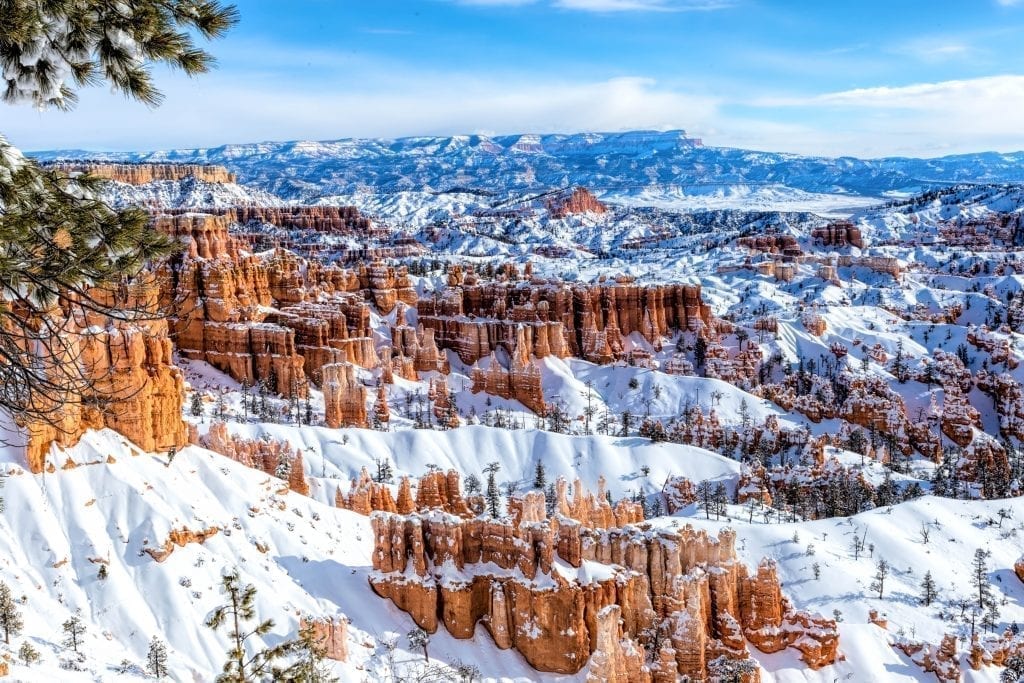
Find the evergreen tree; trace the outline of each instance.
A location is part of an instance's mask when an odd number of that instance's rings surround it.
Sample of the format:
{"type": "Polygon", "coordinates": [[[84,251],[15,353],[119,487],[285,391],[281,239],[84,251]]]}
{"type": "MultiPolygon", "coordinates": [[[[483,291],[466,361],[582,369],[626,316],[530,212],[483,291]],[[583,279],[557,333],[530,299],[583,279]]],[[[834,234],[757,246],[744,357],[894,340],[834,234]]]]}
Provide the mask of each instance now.
{"type": "Polygon", "coordinates": [[[69,648],[78,654],[85,631],[85,627],[78,615],[74,615],[62,624],[62,629],[66,635],[63,643],[64,647],[69,648]]]}
{"type": "Polygon", "coordinates": [[[695,341],[694,350],[695,367],[699,368],[704,366],[706,359],[707,343],[703,336],[698,335],[695,341]]]}
{"type": "MultiPolygon", "coordinates": [[[[88,312],[117,320],[136,320],[141,312],[124,283],[149,261],[172,253],[176,242],[148,225],[148,215],[142,209],[115,210],[95,198],[99,180],[44,167],[25,157],[0,134],[0,332],[0,408],[17,420],[57,424],[67,404],[80,404],[96,382],[81,362],[69,319],[88,312]],[[59,301],[63,315],[53,313],[59,301]]],[[[4,2],[0,11],[0,85],[5,102],[68,109],[76,102],[76,88],[103,83],[130,97],[155,106],[162,97],[153,84],[150,70],[154,62],[169,65],[191,75],[210,70],[213,58],[194,44],[192,31],[208,39],[222,36],[237,20],[237,10],[213,0],[133,0],[127,3],[96,0],[54,0],[45,2],[4,2]]]]}
{"type": "Polygon", "coordinates": [[[21,614],[12,596],[9,586],[5,583],[0,583],[0,626],[3,630],[5,644],[10,645],[10,636],[19,634],[23,628],[23,622],[21,614]]]}
{"type": "Polygon", "coordinates": [[[728,497],[726,489],[723,483],[719,482],[715,487],[713,494],[713,502],[716,520],[720,518],[720,516],[727,513],[728,497]]]}
{"type": "Polygon", "coordinates": [[[497,518],[500,514],[500,494],[498,485],[496,481],[496,473],[499,468],[498,463],[493,462],[484,469],[488,476],[485,497],[488,512],[492,518],[497,518]]]}
{"type": "Polygon", "coordinates": [[[538,460],[535,469],[533,487],[535,489],[543,491],[546,487],[546,471],[542,461],[538,460]]]}
{"type": "Polygon", "coordinates": [[[275,471],[275,476],[280,479],[287,481],[289,479],[291,471],[291,458],[286,454],[281,458],[275,471]]]}
{"type": "Polygon", "coordinates": [[[465,481],[465,488],[467,495],[474,495],[480,492],[481,488],[481,484],[479,479],[476,475],[471,473],[467,477],[465,481]]]}
{"type": "Polygon", "coordinates": [[[40,660],[41,656],[37,649],[27,640],[23,642],[18,651],[18,657],[26,667],[40,660]]]}
{"type": "Polygon", "coordinates": [[[305,628],[300,629],[297,648],[297,658],[295,663],[289,671],[290,676],[287,680],[299,683],[332,683],[337,680],[331,676],[329,670],[325,665],[325,661],[327,650],[323,636],[318,637],[313,623],[308,623],[305,628]]]}
{"type": "Polygon", "coordinates": [[[227,634],[231,643],[222,672],[217,678],[217,683],[245,683],[266,678],[278,680],[285,674],[274,663],[298,650],[298,641],[285,641],[275,646],[259,650],[250,655],[246,644],[251,638],[266,635],[273,628],[274,622],[269,619],[257,622],[251,629],[245,623],[257,621],[255,606],[256,588],[250,584],[242,586],[237,570],[223,576],[221,589],[228,601],[215,609],[206,622],[207,627],[217,630],[227,625],[230,629],[227,634]]]}
{"type": "Polygon", "coordinates": [[[155,635],[150,641],[146,663],[146,670],[152,675],[157,678],[161,678],[168,675],[167,662],[168,657],[165,644],[155,635]]]}
{"type": "Polygon", "coordinates": [[[881,599],[884,597],[884,585],[889,572],[890,566],[885,559],[879,559],[876,564],[876,571],[873,577],[873,581],[870,585],[870,590],[878,592],[878,598],[881,599]]]}
{"type": "Polygon", "coordinates": [[[696,492],[700,507],[704,509],[707,519],[710,519],[710,515],[715,507],[714,488],[712,484],[709,480],[703,480],[698,484],[696,492]]]}
{"type": "Polygon", "coordinates": [[[1000,683],[1019,683],[1024,680],[1024,655],[1015,655],[1008,658],[1005,663],[1005,668],[1000,677],[1000,683]]]}
{"type": "Polygon", "coordinates": [[[620,435],[624,437],[629,436],[633,423],[633,417],[630,411],[627,410],[622,413],[621,420],[621,430],[620,435]]]}
{"type": "Polygon", "coordinates": [[[924,576],[921,586],[921,601],[925,606],[929,606],[938,598],[937,586],[929,569],[924,576]]]}
{"type": "Polygon", "coordinates": [[[429,662],[428,646],[431,638],[427,632],[420,628],[415,628],[406,635],[409,642],[410,647],[415,648],[422,648],[425,660],[425,661],[429,662]]]}
{"type": "Polygon", "coordinates": [[[204,411],[204,407],[202,397],[198,391],[194,391],[191,396],[190,401],[190,414],[194,417],[199,417],[203,415],[204,411]]]}
{"type": "Polygon", "coordinates": [[[984,610],[992,598],[992,590],[988,578],[989,571],[987,561],[991,553],[979,547],[975,552],[971,566],[971,585],[976,589],[978,598],[977,605],[980,610],[984,610]]]}

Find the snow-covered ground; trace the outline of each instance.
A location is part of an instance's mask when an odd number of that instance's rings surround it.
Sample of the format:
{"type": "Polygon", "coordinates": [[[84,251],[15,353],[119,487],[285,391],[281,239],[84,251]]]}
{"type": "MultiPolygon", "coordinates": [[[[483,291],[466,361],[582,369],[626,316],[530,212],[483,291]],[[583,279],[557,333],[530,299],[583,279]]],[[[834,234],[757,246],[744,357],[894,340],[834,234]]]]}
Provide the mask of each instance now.
{"type": "MultiPolygon", "coordinates": [[[[328,505],[338,485],[375,457],[390,459],[397,474],[421,474],[429,463],[479,475],[492,453],[501,459],[503,478],[522,478],[542,459],[552,476],[580,476],[589,487],[603,474],[616,498],[646,481],[661,482],[669,474],[733,481],[737,464],[700,449],[606,437],[572,437],[541,432],[469,427],[447,432],[413,431],[389,433],[251,424],[233,427],[234,432],[286,440],[305,449],[311,498],[287,492],[285,483],[203,449],[189,446],[173,458],[140,454],[113,431],[92,432],[65,455],[78,466],[33,476],[15,462],[4,463],[7,512],[0,519],[0,574],[21,604],[26,631],[11,642],[31,641],[44,657],[39,664],[12,667],[15,680],[127,680],[133,676],[117,672],[123,659],[141,666],[153,635],[167,641],[173,680],[208,680],[223,660],[228,641],[202,624],[220,603],[219,576],[233,568],[256,587],[258,615],[277,623],[265,640],[269,645],[296,634],[300,615],[349,617],[350,661],[332,666],[341,681],[379,680],[386,675],[385,640],[399,637],[398,662],[419,662],[403,637],[414,626],[408,616],[368,590],[371,538],[368,518],[328,505]],[[204,542],[176,548],[165,561],[157,563],[144,549],[162,544],[173,529],[205,530],[220,529],[204,542]],[[76,613],[87,627],[80,663],[62,646],[61,624],[76,613]],[[61,661],[74,661],[80,672],[61,667],[61,661]]],[[[784,591],[798,608],[829,615],[841,611],[841,648],[847,660],[818,672],[806,671],[791,654],[755,655],[764,668],[763,681],[923,681],[930,677],[888,645],[898,636],[936,642],[952,625],[943,612],[956,611],[955,599],[971,597],[970,564],[976,547],[991,551],[989,578],[1002,601],[1000,624],[1024,621],[1024,587],[1012,572],[1024,531],[1024,500],[967,502],[926,498],[841,519],[771,525],[739,506],[729,507],[730,520],[708,520],[695,506],[654,522],[658,525],[692,524],[713,529],[727,524],[738,530],[740,557],[750,565],[767,556],[777,561],[784,591]],[[939,587],[941,603],[925,609],[918,602],[924,572],[930,571],[939,587]],[[893,566],[882,599],[868,587],[880,557],[893,566]],[[870,553],[855,560],[850,546],[855,533],[866,539],[870,553]],[[886,616],[889,632],[867,623],[870,608],[886,616]],[[1010,517],[999,522],[999,508],[1008,509],[1010,517]]],[[[446,663],[472,662],[491,680],[538,680],[538,675],[513,651],[498,651],[482,629],[469,641],[454,640],[441,629],[431,640],[431,659],[446,663]]],[[[970,681],[996,681],[996,669],[967,674],[970,681]]],[[[543,675],[543,680],[575,680],[581,677],[543,675]]]]}

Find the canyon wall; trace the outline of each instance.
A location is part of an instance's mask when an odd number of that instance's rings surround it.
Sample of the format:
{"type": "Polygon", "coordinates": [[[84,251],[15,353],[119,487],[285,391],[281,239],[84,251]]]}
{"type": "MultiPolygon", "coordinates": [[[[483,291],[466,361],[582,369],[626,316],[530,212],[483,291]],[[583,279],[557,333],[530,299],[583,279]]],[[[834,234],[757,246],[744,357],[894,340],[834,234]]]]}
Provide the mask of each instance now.
{"type": "Polygon", "coordinates": [[[177,181],[192,177],[210,183],[236,183],[236,176],[224,167],[213,165],[179,164],[170,163],[158,164],[154,163],[138,164],[78,162],[48,164],[52,168],[67,173],[86,173],[95,177],[130,184],[138,185],[158,181],[177,181]]]}
{"type": "MultiPolygon", "coordinates": [[[[508,518],[477,517],[454,502],[462,497],[446,488],[446,496],[418,496],[414,512],[406,497],[403,515],[397,503],[384,502],[392,511],[374,513],[373,590],[407,612],[421,628],[433,633],[441,624],[456,638],[472,638],[477,624],[482,623],[500,649],[516,648],[537,671],[571,674],[584,669],[593,654],[592,679],[611,671],[629,671],[643,680],[705,679],[715,658],[749,659],[748,641],[767,653],[795,646],[809,667],[818,669],[838,659],[835,622],[794,611],[782,594],[774,564],[766,560],[752,573],[736,559],[733,532],[725,530],[716,538],[688,526],[681,529],[655,528],[642,523],[642,513],[625,503],[612,508],[600,491],[595,495],[585,492],[577,481],[573,500],[566,495],[566,482],[558,482],[553,515],[547,516],[543,493],[534,490],[512,500],[508,518]],[[573,570],[554,569],[556,557],[573,570]]],[[[438,490],[437,475],[419,488],[438,490]]],[[[747,674],[745,681],[757,680],[757,674],[747,674]]]]}

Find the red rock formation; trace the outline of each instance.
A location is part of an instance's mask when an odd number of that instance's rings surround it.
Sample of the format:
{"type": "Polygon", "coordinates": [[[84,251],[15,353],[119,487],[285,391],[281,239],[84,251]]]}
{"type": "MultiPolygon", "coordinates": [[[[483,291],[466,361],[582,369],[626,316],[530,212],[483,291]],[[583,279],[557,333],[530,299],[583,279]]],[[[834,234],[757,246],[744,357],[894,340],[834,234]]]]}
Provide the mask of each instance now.
{"type": "MultiPolygon", "coordinates": [[[[216,422],[211,425],[206,435],[197,441],[200,445],[253,469],[258,469],[272,476],[277,476],[278,468],[282,461],[299,461],[298,471],[302,471],[300,450],[293,450],[289,442],[270,439],[247,439],[229,434],[226,423],[216,422]]],[[[303,488],[296,479],[295,485],[303,488]]],[[[304,494],[308,496],[308,485],[304,494]]],[[[296,469],[293,464],[292,470],[296,469]]]]}
{"type": "Polygon", "coordinates": [[[513,286],[504,282],[482,284],[467,275],[465,283],[445,289],[438,295],[420,300],[417,305],[419,324],[433,331],[439,348],[454,350],[463,362],[471,365],[501,347],[510,353],[523,342],[530,353],[540,359],[548,355],[581,357],[598,362],[607,362],[623,351],[623,336],[639,331],[653,344],[677,329],[701,330],[714,324],[709,307],[701,301],[700,285],[640,286],[626,278],[594,285],[569,285],[562,283],[544,283],[513,286]]]}
{"type": "Polygon", "coordinates": [[[606,683],[615,682],[643,683],[651,680],[651,672],[645,664],[644,649],[636,647],[634,641],[623,637],[620,615],[622,609],[617,605],[613,604],[601,609],[597,615],[595,649],[590,659],[590,664],[586,679],[588,683],[606,683]]]}
{"type": "Polygon", "coordinates": [[[742,237],[736,240],[737,246],[743,247],[755,253],[761,253],[780,254],[792,257],[800,256],[802,251],[796,238],[790,235],[758,235],[754,236],[742,237]]]}
{"type": "Polygon", "coordinates": [[[802,325],[814,336],[821,336],[825,332],[827,327],[826,322],[820,315],[812,312],[807,312],[802,315],[801,320],[802,325]]]}
{"type": "Polygon", "coordinates": [[[588,213],[603,214],[607,212],[607,207],[595,198],[586,188],[576,186],[570,194],[547,200],[546,207],[552,217],[558,219],[577,214],[588,213]]]}
{"type": "Polygon", "coordinates": [[[343,427],[368,427],[366,404],[366,388],[357,380],[354,366],[347,363],[325,365],[321,370],[322,378],[322,387],[325,405],[325,421],[328,426],[334,428],[343,427]]]}
{"type": "Polygon", "coordinates": [[[230,223],[246,224],[250,223],[269,224],[282,228],[364,236],[380,236],[381,234],[369,218],[360,215],[357,207],[321,206],[283,206],[279,207],[237,207],[227,208],[209,207],[194,209],[165,209],[164,213],[173,214],[197,212],[223,217],[230,223]]]}
{"type": "Polygon", "coordinates": [[[383,383],[378,386],[373,411],[374,426],[378,428],[384,428],[390,420],[390,411],[387,399],[386,389],[383,383]]]}
{"type": "Polygon", "coordinates": [[[507,370],[501,367],[493,353],[486,368],[475,365],[471,373],[473,393],[483,392],[509,399],[517,400],[530,410],[538,414],[544,414],[546,410],[541,383],[541,372],[529,357],[525,340],[525,336],[521,334],[507,370]]]}
{"type": "Polygon", "coordinates": [[[204,543],[207,539],[220,531],[219,527],[212,527],[196,532],[186,528],[172,530],[163,544],[157,547],[148,547],[144,549],[157,563],[162,562],[170,556],[176,547],[183,547],[190,543],[204,543]]]}
{"type": "Polygon", "coordinates": [[[336,618],[329,617],[317,618],[304,618],[300,620],[300,632],[309,630],[313,641],[322,651],[325,658],[337,661],[344,662],[348,661],[348,621],[346,617],[336,618]]]}
{"type": "Polygon", "coordinates": [[[297,450],[294,457],[290,460],[288,483],[290,490],[305,496],[309,496],[309,486],[305,478],[304,469],[304,463],[301,451],[297,450]]]}
{"type": "Polygon", "coordinates": [[[894,646],[902,651],[916,663],[926,672],[933,673],[941,683],[959,683],[962,679],[957,648],[957,637],[953,634],[945,634],[939,647],[928,644],[899,639],[894,646]]]}
{"type": "MultiPolygon", "coordinates": [[[[409,614],[420,627],[432,632],[442,623],[455,638],[472,638],[477,622],[485,624],[499,649],[514,647],[539,671],[574,673],[582,669],[593,653],[591,675],[600,680],[626,672],[645,677],[643,649],[652,645],[649,634],[660,630],[664,646],[657,652],[657,680],[671,680],[675,674],[700,680],[708,676],[708,662],[717,657],[748,658],[745,637],[772,653],[791,645],[800,650],[808,666],[816,668],[834,662],[838,655],[835,622],[793,611],[781,594],[774,564],[765,561],[753,577],[735,560],[734,533],[724,530],[716,540],[688,526],[679,532],[620,524],[607,502],[578,488],[571,502],[561,482],[554,517],[545,518],[543,494],[534,490],[510,504],[511,518],[496,520],[441,513],[441,475],[436,472],[420,483],[419,503],[435,511],[422,515],[375,514],[372,519],[375,541],[371,587],[409,614]],[[552,568],[555,555],[579,572],[576,576],[552,568]],[[588,526],[593,521],[613,525],[604,529],[588,526]],[[598,564],[607,568],[594,574],[598,564]]],[[[623,521],[633,519],[630,511],[620,508],[623,521]]]]}
{"type": "Polygon", "coordinates": [[[41,472],[51,445],[73,446],[87,429],[108,427],[119,432],[144,451],[153,452],[182,447],[188,442],[188,429],[180,417],[184,398],[184,381],[180,370],[173,365],[171,342],[167,335],[167,326],[162,320],[144,324],[108,323],[106,327],[84,326],[94,321],[86,320],[79,326],[71,326],[68,333],[77,352],[84,376],[90,383],[81,401],[69,398],[60,411],[55,424],[26,424],[27,440],[25,455],[30,471],[41,472]]]}
{"type": "Polygon", "coordinates": [[[844,221],[832,223],[822,228],[812,229],[811,236],[817,245],[841,247],[854,246],[863,249],[864,243],[860,230],[850,222],[844,221]]]}
{"type": "Polygon", "coordinates": [[[1014,566],[1015,573],[1020,580],[1024,583],[1024,555],[1022,555],[1020,559],[1018,559],[1014,566]]]}
{"type": "Polygon", "coordinates": [[[166,163],[151,163],[129,164],[84,162],[51,163],[51,167],[66,173],[87,173],[94,177],[125,183],[138,185],[158,181],[176,181],[192,177],[210,183],[236,183],[235,175],[222,166],[166,163]]]}

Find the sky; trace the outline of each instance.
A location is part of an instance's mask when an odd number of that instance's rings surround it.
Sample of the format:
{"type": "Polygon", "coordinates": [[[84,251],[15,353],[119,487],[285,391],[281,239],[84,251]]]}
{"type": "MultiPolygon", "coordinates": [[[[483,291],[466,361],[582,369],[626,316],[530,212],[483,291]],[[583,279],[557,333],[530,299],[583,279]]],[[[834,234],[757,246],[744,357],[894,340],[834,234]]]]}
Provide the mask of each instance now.
{"type": "Polygon", "coordinates": [[[98,87],[82,92],[80,104],[70,113],[0,105],[0,132],[21,149],[143,150],[202,147],[273,140],[324,140],[357,137],[684,129],[708,145],[831,156],[933,156],[990,150],[1008,152],[1024,148],[1024,0],[329,0],[239,0],[241,22],[227,37],[206,46],[220,61],[217,71],[192,79],[158,66],[154,71],[167,99],[154,110],[98,87]]]}

